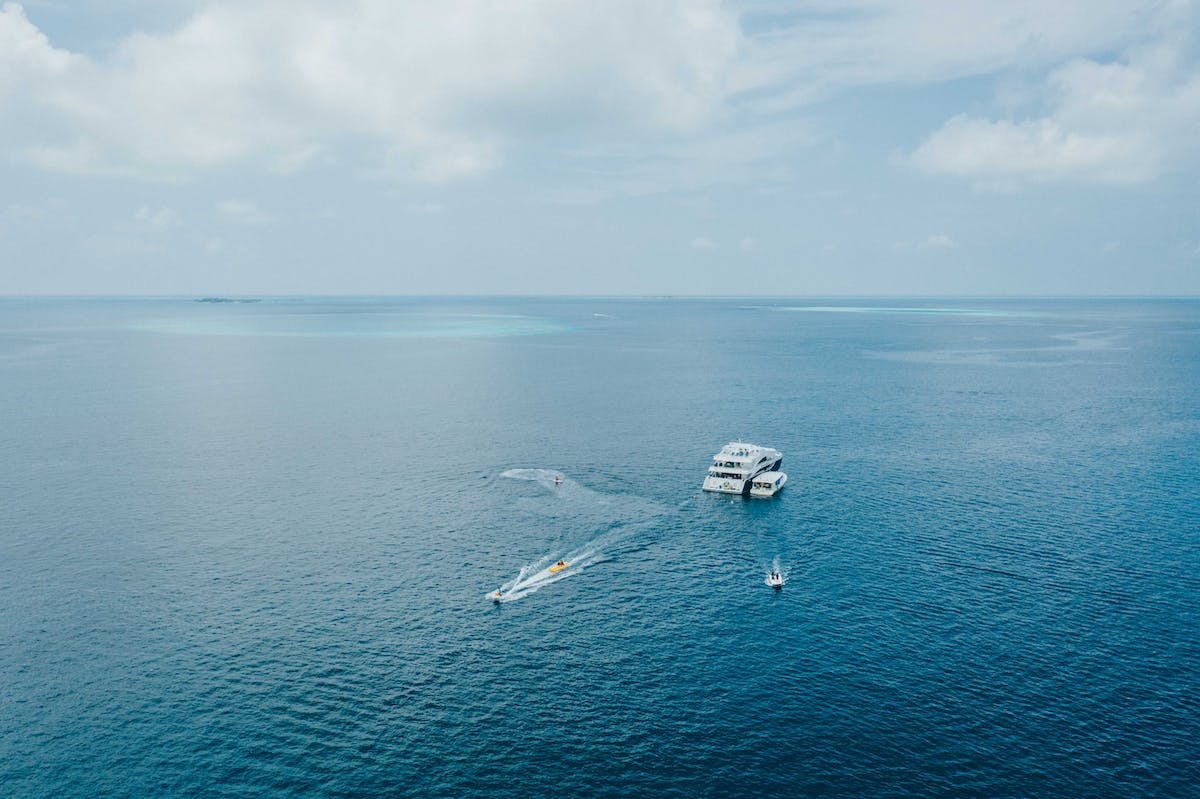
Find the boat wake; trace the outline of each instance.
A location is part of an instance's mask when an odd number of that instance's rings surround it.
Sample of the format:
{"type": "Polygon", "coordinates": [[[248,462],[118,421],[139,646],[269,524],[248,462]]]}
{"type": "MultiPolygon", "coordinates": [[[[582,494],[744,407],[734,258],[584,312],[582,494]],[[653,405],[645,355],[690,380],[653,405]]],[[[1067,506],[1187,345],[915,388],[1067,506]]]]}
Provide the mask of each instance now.
{"type": "Polygon", "coordinates": [[[530,564],[522,567],[515,578],[501,585],[499,589],[489,594],[487,597],[497,602],[515,601],[531,594],[544,587],[579,573],[588,567],[609,559],[592,549],[582,551],[567,553],[560,558],[570,564],[568,567],[557,572],[551,572],[550,568],[559,558],[553,555],[547,555],[530,564]]]}
{"type": "Polygon", "coordinates": [[[535,517],[535,523],[560,531],[549,547],[550,551],[520,569],[517,576],[486,596],[496,602],[516,601],[546,586],[575,575],[622,552],[635,536],[639,546],[644,544],[644,534],[660,523],[671,510],[644,498],[631,495],[610,495],[587,488],[555,470],[535,468],[520,468],[503,471],[502,477],[536,484],[541,491],[517,499],[525,513],[535,517]],[[553,574],[549,568],[561,559],[570,564],[564,569],[553,574]]]}
{"type": "Polygon", "coordinates": [[[777,555],[772,561],[770,568],[765,573],[764,583],[769,586],[775,586],[771,578],[773,573],[778,573],[781,578],[780,587],[786,585],[789,579],[790,569],[784,568],[780,564],[780,559],[777,555]]]}
{"type": "Polygon", "coordinates": [[[531,481],[543,483],[549,486],[554,486],[556,478],[563,479],[562,473],[552,470],[537,468],[515,468],[507,470],[501,474],[501,477],[517,480],[531,481]]]}

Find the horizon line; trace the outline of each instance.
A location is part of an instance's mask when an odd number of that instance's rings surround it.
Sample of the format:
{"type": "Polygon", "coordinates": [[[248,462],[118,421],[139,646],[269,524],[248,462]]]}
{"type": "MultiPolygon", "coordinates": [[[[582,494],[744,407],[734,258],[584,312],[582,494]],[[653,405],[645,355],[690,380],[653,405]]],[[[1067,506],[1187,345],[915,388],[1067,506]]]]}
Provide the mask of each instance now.
{"type": "Polygon", "coordinates": [[[690,294],[668,293],[613,294],[609,293],[481,293],[257,293],[249,292],[217,293],[0,293],[0,299],[218,299],[241,300],[266,299],[544,299],[709,300],[728,299],[732,300],[833,299],[968,299],[972,300],[1135,299],[1200,299],[1200,294],[1142,293],[1032,294],[970,293],[914,293],[892,294],[841,293],[821,294],[690,294]]]}

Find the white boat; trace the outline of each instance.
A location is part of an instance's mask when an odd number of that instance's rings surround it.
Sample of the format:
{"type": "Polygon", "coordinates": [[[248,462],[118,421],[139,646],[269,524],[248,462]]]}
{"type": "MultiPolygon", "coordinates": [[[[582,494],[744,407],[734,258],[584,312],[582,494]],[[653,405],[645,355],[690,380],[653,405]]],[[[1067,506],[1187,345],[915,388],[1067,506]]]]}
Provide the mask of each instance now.
{"type": "Polygon", "coordinates": [[[750,496],[768,498],[773,496],[783,488],[787,481],[787,474],[779,471],[769,471],[756,476],[751,482],[750,496]]]}
{"type": "Polygon", "coordinates": [[[722,448],[714,457],[703,484],[703,490],[724,493],[749,495],[753,478],[766,472],[777,471],[782,462],[782,453],[775,449],[742,442],[731,442],[722,448]]]}
{"type": "Polygon", "coordinates": [[[782,574],[777,571],[773,571],[768,576],[765,581],[767,585],[779,591],[784,585],[784,579],[782,574]]]}

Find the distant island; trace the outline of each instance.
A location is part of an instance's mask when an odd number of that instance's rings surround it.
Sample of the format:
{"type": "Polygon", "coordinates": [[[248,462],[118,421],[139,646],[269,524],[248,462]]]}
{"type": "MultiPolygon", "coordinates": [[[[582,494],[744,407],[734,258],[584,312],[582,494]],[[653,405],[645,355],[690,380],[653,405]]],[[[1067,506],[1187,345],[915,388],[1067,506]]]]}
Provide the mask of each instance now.
{"type": "Polygon", "coordinates": [[[195,301],[205,303],[257,303],[262,301],[256,298],[237,298],[215,297],[197,298],[195,301]]]}

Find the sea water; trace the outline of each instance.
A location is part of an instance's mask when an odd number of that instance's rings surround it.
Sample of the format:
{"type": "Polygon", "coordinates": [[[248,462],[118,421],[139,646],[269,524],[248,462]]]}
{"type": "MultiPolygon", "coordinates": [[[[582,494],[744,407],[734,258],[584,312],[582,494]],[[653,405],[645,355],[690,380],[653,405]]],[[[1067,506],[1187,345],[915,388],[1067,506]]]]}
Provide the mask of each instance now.
{"type": "Polygon", "coordinates": [[[264,298],[256,303],[198,303],[190,299],[0,299],[0,796],[180,796],[555,796],[1184,797],[1200,792],[1200,302],[1189,300],[992,301],[264,298]],[[701,493],[711,456],[732,439],[780,448],[790,482],[773,500],[701,493]],[[772,566],[788,574],[779,593],[763,584],[772,566]],[[572,565],[553,577],[545,568],[561,558],[572,565]]]}

